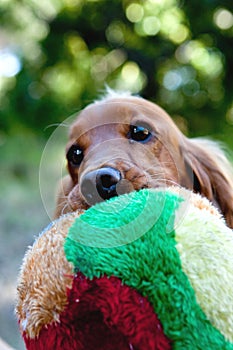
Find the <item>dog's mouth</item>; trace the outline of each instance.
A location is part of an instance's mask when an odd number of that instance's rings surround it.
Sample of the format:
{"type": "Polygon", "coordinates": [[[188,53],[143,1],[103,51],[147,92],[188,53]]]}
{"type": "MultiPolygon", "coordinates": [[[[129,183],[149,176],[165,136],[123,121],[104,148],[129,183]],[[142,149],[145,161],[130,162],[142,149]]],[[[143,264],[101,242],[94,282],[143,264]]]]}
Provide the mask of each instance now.
{"type": "Polygon", "coordinates": [[[159,167],[155,167],[145,170],[139,168],[131,164],[124,164],[120,167],[107,166],[85,173],[80,179],[80,183],[76,185],[68,195],[68,199],[69,207],[74,211],[78,209],[83,209],[85,210],[94,205],[117,196],[148,188],[166,187],[173,184],[165,175],[159,167]]]}
{"type": "Polygon", "coordinates": [[[145,171],[135,166],[127,167],[121,171],[110,166],[97,169],[88,173],[80,179],[80,184],[76,184],[68,195],[67,198],[67,207],[70,211],[85,210],[100,202],[125,194],[138,191],[149,188],[168,187],[174,185],[174,181],[169,180],[162,171],[158,171],[156,168],[145,171]]]}

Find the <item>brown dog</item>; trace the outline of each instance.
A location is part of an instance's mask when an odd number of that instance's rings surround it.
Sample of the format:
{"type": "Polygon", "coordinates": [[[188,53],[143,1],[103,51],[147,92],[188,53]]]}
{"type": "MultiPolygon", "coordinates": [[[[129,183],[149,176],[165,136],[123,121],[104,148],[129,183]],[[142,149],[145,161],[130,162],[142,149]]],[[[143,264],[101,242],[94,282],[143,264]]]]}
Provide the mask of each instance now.
{"type": "Polygon", "coordinates": [[[66,151],[69,175],[63,179],[61,188],[59,192],[56,211],[56,217],[64,213],[78,209],[85,209],[98,202],[120,194],[144,188],[154,188],[160,186],[167,186],[178,185],[202,194],[212,201],[221,211],[225,217],[228,225],[233,228],[233,171],[223,152],[218,145],[212,141],[200,139],[189,139],[183,135],[165,111],[158,106],[139,97],[135,97],[125,94],[121,95],[110,92],[105,98],[90,105],[83,110],[71,127],[69,140],[66,151]]]}

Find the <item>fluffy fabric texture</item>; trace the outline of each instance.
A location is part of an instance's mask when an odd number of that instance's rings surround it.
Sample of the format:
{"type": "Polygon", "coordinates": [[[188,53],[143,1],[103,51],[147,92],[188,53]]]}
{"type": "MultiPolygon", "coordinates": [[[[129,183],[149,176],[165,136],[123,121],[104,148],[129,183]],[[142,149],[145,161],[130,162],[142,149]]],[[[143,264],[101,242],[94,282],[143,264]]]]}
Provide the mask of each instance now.
{"type": "MultiPolygon", "coordinates": [[[[96,215],[92,215],[92,209],[73,224],[67,239],[65,249],[68,260],[78,267],[80,271],[90,278],[99,277],[105,274],[109,276],[117,276],[126,284],[134,288],[147,297],[152,304],[164,328],[165,334],[171,339],[178,349],[232,349],[232,344],[228,343],[224,337],[211,323],[197,302],[195,294],[188,277],[183,271],[178,250],[176,248],[175,231],[171,231],[176,211],[179,207],[181,199],[175,195],[168,193],[164,199],[164,192],[152,192],[144,191],[143,193],[130,195],[132,201],[129,205],[137,204],[137,208],[141,206],[141,211],[146,205],[148,213],[153,216],[154,224],[145,234],[129,244],[109,249],[95,247],[96,243],[99,244],[99,238],[95,233],[95,228],[104,227],[108,221],[114,228],[114,242],[117,242],[118,228],[120,235],[125,236],[124,229],[128,229],[128,223],[135,223],[135,213],[138,218],[138,211],[128,211],[126,216],[125,208],[116,212],[118,199],[111,203],[116,206],[110,213],[104,210],[104,205],[94,209],[96,215]],[[93,247],[83,245],[84,230],[88,226],[92,227],[89,238],[85,237],[93,247]],[[159,214],[153,209],[154,203],[157,203],[159,214]],[[97,215],[97,208],[100,214],[97,215]]],[[[210,226],[213,230],[212,219],[209,226],[205,212],[204,222],[200,219],[199,225],[192,223],[184,234],[186,235],[193,230],[198,237],[199,230],[206,230],[211,235],[210,226]]],[[[108,235],[100,240],[106,245],[108,235]]],[[[232,306],[232,283],[229,290],[232,306]]],[[[199,265],[202,265],[202,253],[199,257],[199,265]]],[[[228,234],[227,241],[232,240],[232,235],[228,234]]],[[[204,250],[210,248],[207,240],[204,250]]],[[[220,299],[214,306],[219,308],[220,299]]],[[[204,245],[203,235],[199,238],[204,245]]],[[[217,244],[217,248],[222,249],[221,245],[217,244]]],[[[190,243],[192,249],[196,247],[190,243]]],[[[216,235],[212,234],[213,240],[216,235]]],[[[209,304],[213,306],[212,300],[209,304]]],[[[197,277],[200,277],[197,270],[197,277]]],[[[228,277],[232,280],[232,275],[228,277]]],[[[208,272],[206,278],[208,279],[208,272]]]]}
{"type": "Polygon", "coordinates": [[[232,320],[233,290],[232,274],[233,270],[233,235],[232,230],[228,229],[218,213],[209,202],[196,195],[192,195],[187,191],[182,194],[177,189],[173,190],[145,190],[128,194],[94,206],[81,215],[73,214],[69,231],[67,223],[70,219],[69,215],[62,218],[40,236],[35,244],[26,255],[19,281],[18,303],[16,308],[27,349],[78,349],[134,350],[163,349],[192,350],[196,349],[233,350],[233,324],[232,320]],[[44,262],[40,271],[40,261],[33,261],[33,255],[37,253],[38,240],[43,247],[47,243],[47,250],[42,261],[47,260],[47,266],[44,262]],[[62,306],[54,305],[51,300],[59,290],[62,306]],[[43,275],[49,275],[51,291],[44,296],[42,292],[47,290],[47,280],[43,275]],[[27,275],[28,270],[36,269],[36,278],[27,275]],[[65,245],[62,252],[60,242],[56,247],[56,235],[65,245]],[[60,255],[58,264],[50,263],[60,255]],[[46,301],[50,317],[46,317],[46,301]],[[40,274],[42,284],[38,288],[40,274]],[[59,272],[51,272],[55,267],[59,272]],[[73,272],[69,273],[72,265],[73,272]]]}
{"type": "Polygon", "coordinates": [[[227,339],[233,342],[233,231],[226,227],[224,221],[204,210],[198,210],[198,208],[190,208],[189,212],[184,217],[181,225],[178,226],[175,232],[176,248],[180,257],[183,271],[187,275],[192,286],[195,291],[196,298],[198,303],[213,325],[223,333],[227,339]]]}
{"type": "Polygon", "coordinates": [[[150,303],[133,289],[125,285],[118,279],[114,277],[107,278],[106,276],[98,279],[89,280],[79,273],[74,279],[72,288],[68,294],[68,305],[65,311],[60,315],[60,325],[54,324],[48,328],[41,331],[39,339],[30,340],[25,338],[28,349],[41,349],[45,350],[49,349],[64,350],[74,349],[85,350],[101,350],[105,349],[112,350],[145,349],[166,350],[171,349],[169,342],[166,337],[150,303]]]}
{"type": "Polygon", "coordinates": [[[71,288],[73,279],[73,265],[68,263],[64,253],[64,240],[70,227],[79,213],[73,213],[68,215],[65,219],[55,221],[35,240],[33,247],[29,248],[24,258],[18,283],[17,290],[17,299],[16,312],[19,318],[19,323],[21,332],[27,334],[31,339],[38,335],[42,327],[53,322],[59,322],[60,313],[64,310],[67,303],[67,289],[71,288]]]}

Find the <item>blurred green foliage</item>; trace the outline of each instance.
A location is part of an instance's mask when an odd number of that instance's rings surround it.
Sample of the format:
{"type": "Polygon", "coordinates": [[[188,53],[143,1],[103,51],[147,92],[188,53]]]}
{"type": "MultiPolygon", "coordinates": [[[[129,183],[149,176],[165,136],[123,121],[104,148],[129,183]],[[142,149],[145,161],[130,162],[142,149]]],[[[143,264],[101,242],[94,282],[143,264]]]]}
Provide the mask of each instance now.
{"type": "Polygon", "coordinates": [[[49,135],[50,129],[44,130],[49,124],[61,122],[94,99],[103,91],[106,84],[115,89],[131,91],[158,103],[170,113],[184,132],[190,136],[203,135],[211,135],[225,141],[233,147],[233,54],[233,25],[232,0],[205,0],[199,1],[157,0],[22,0],[2,0],[0,4],[0,127],[5,134],[16,133],[23,129],[35,130],[39,134],[49,135]]]}

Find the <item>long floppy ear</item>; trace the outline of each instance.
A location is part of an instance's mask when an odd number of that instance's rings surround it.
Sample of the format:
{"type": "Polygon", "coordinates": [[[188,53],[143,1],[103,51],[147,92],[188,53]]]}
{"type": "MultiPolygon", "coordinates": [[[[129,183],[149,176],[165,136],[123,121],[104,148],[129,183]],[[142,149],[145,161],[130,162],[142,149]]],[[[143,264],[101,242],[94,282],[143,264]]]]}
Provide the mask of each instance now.
{"type": "Polygon", "coordinates": [[[233,169],[231,166],[219,144],[209,140],[198,138],[194,139],[185,139],[183,146],[183,156],[188,167],[192,169],[193,173],[193,190],[202,194],[214,203],[221,211],[224,216],[229,227],[233,228],[233,169]]]}

